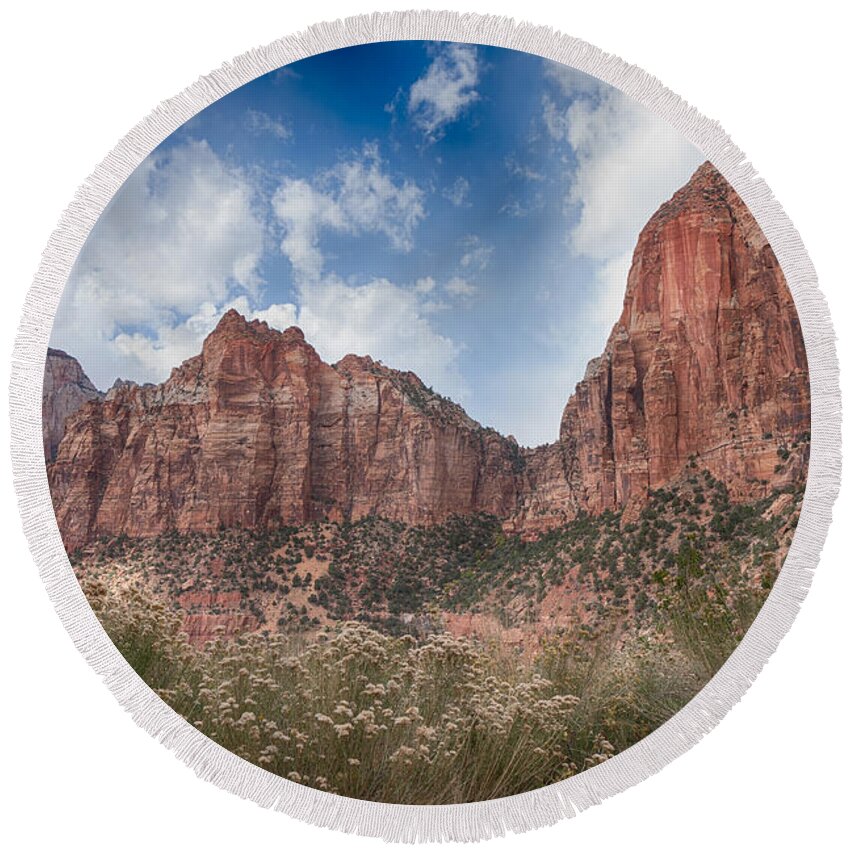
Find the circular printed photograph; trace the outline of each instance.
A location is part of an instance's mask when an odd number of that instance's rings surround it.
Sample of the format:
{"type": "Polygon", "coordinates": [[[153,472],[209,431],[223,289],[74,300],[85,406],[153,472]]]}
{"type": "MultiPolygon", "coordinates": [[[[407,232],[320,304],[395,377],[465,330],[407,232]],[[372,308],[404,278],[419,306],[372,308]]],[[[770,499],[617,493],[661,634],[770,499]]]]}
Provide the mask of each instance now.
{"type": "Polygon", "coordinates": [[[43,454],[58,527],[79,583],[112,643],[156,694],[202,733],[248,762],[295,783],[360,800],[429,805],[491,800],[541,788],[593,767],[634,745],[682,709],[724,664],[767,599],[794,534],[805,487],[809,452],[810,400],[806,354],[795,306],[774,252],[742,199],[700,151],[657,115],[602,81],[536,55],[464,42],[390,41],[326,52],[267,73],[216,101],[163,141],[132,174],[98,220],[75,263],[53,325],[43,385],[43,454]]]}

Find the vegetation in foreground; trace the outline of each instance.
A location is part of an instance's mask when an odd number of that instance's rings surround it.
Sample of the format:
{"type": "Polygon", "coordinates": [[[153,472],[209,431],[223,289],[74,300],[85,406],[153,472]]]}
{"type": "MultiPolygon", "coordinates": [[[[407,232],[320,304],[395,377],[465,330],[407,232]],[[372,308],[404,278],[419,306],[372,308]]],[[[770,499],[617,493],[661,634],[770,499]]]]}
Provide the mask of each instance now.
{"type": "Polygon", "coordinates": [[[631,746],[664,723],[695,695],[732,653],[767,597],[796,525],[803,490],[770,491],[753,504],[734,504],[721,481],[691,469],[681,483],[656,492],[631,523],[618,514],[579,518],[532,541],[506,535],[492,516],[457,517],[443,525],[422,530],[380,519],[263,531],[226,528],[210,534],[172,532],[149,540],[105,539],[71,557],[85,591],[112,641],[144,680],[170,705],[209,737],[252,763],[293,781],[343,795],[384,802],[422,804],[470,802],[521,793],[567,778],[631,746]],[[457,616],[487,618],[497,629],[462,631],[457,616]]]}
{"type": "Polygon", "coordinates": [[[231,640],[217,639],[200,648],[189,644],[178,613],[143,587],[86,580],[83,588],[110,637],[134,669],[169,705],[211,738],[252,763],[296,782],[347,796],[392,803],[441,804],[486,800],[531,790],[571,776],[632,745],[662,724],[695,695],[739,641],[767,593],[743,584],[719,596],[694,550],[685,546],[676,560],[676,577],[682,591],[664,605],[654,628],[628,632],[577,630],[550,635],[534,659],[520,658],[495,641],[487,643],[443,634],[392,636],[351,621],[309,635],[256,633],[231,640]]]}

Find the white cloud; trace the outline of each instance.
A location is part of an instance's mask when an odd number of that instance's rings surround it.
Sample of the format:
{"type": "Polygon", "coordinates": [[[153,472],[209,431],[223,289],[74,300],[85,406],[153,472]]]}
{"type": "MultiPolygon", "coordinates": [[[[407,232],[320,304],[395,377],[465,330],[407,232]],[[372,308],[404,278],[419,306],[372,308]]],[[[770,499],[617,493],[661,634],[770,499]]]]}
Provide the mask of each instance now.
{"type": "MultiPolygon", "coordinates": [[[[146,160],[129,178],[99,220],[81,252],[68,281],[53,331],[52,342],[80,358],[93,381],[100,387],[111,384],[115,377],[130,375],[134,355],[128,342],[122,350],[114,338],[129,328],[173,329],[184,315],[193,315],[204,302],[219,304],[238,293],[256,293],[261,283],[258,267],[265,243],[265,225],[255,207],[254,189],[243,174],[222,162],[205,142],[191,142],[146,160]]],[[[159,342],[162,357],[172,366],[179,361],[183,337],[164,333],[159,342]]],[[[140,379],[153,379],[153,373],[144,373],[140,379]]]]}
{"type": "Polygon", "coordinates": [[[433,277],[428,276],[426,277],[420,278],[415,282],[414,287],[416,292],[422,294],[427,294],[432,292],[436,286],[436,282],[433,277]]]}
{"type": "Polygon", "coordinates": [[[604,261],[595,276],[596,288],[592,308],[594,316],[588,314],[583,317],[584,322],[587,326],[593,322],[600,323],[606,330],[611,328],[622,312],[624,295],[628,276],[632,260],[631,251],[604,261]]]}
{"type": "MultiPolygon", "coordinates": [[[[442,299],[435,300],[428,300],[421,303],[419,310],[421,315],[426,316],[448,311],[454,309],[453,305],[442,299]]],[[[461,344],[460,348],[464,348],[461,344]]]]}
{"type": "Polygon", "coordinates": [[[412,181],[395,179],[387,174],[375,146],[367,145],[361,154],[310,180],[286,180],[275,194],[272,205],[285,230],[280,249],[292,262],[297,288],[297,312],[295,318],[310,343],[327,362],[334,362],[349,353],[368,355],[385,362],[390,367],[414,371],[423,381],[460,400],[467,393],[456,364],[460,346],[435,331],[426,317],[440,307],[428,298],[437,290],[433,277],[421,277],[411,286],[402,287],[382,277],[363,284],[353,284],[326,270],[319,240],[325,229],[352,235],[371,233],[384,235],[395,249],[404,252],[412,250],[414,231],[424,215],[424,193],[412,181]]]}
{"type": "Polygon", "coordinates": [[[556,141],[562,141],[568,136],[569,125],[567,111],[557,105],[555,101],[547,94],[544,94],[542,99],[543,113],[543,122],[549,135],[556,141]]]}
{"type": "Polygon", "coordinates": [[[278,117],[275,118],[265,112],[258,110],[248,109],[245,114],[245,128],[250,132],[256,134],[268,133],[282,141],[289,140],[292,136],[292,129],[278,117]]]}
{"type": "Polygon", "coordinates": [[[458,177],[451,186],[444,188],[442,193],[444,197],[457,207],[468,205],[467,199],[470,191],[470,185],[468,180],[463,177],[458,177]]]}
{"type": "Polygon", "coordinates": [[[476,236],[472,235],[465,238],[462,243],[465,250],[460,259],[460,266],[468,270],[473,273],[482,271],[487,268],[494,250],[494,246],[485,244],[476,236]]]}
{"type": "Polygon", "coordinates": [[[569,236],[571,245],[576,254],[605,262],[634,249],[640,230],[662,202],[686,182],[705,157],[676,130],[649,110],[615,89],[597,83],[594,92],[572,86],[569,91],[573,99],[567,108],[559,107],[550,97],[543,97],[544,122],[552,138],[569,144],[577,164],[566,197],[567,203],[579,209],[579,219],[569,236]]]}
{"type": "Polygon", "coordinates": [[[468,393],[456,363],[460,348],[454,341],[437,333],[424,316],[423,305],[416,290],[401,287],[385,279],[376,279],[365,285],[351,286],[333,275],[303,288],[298,320],[306,338],[326,361],[333,362],[350,353],[369,355],[391,367],[413,371],[426,383],[460,401],[468,393]]]}
{"type": "Polygon", "coordinates": [[[446,291],[454,295],[465,297],[470,297],[474,295],[478,292],[478,288],[463,277],[455,276],[447,282],[445,287],[446,291]]]}
{"type": "Polygon", "coordinates": [[[535,170],[527,164],[522,163],[512,156],[508,156],[505,160],[505,167],[511,175],[533,182],[541,182],[546,179],[543,174],[535,170]]]}
{"type": "MultiPolygon", "coordinates": [[[[552,93],[543,97],[541,115],[545,129],[566,164],[563,198],[571,222],[563,243],[553,246],[550,266],[564,270],[560,293],[539,292],[541,301],[551,301],[540,329],[544,345],[553,352],[550,360],[501,377],[507,392],[514,386],[516,394],[530,400],[519,408],[525,416],[518,427],[526,438],[554,440],[561,407],[591,359],[600,355],[611,329],[621,312],[632,256],[640,231],[658,207],[688,180],[704,157],[669,125],[629,97],[591,77],[553,63],[546,68],[553,83],[552,93]],[[573,277],[570,267],[586,269],[573,277]]],[[[521,208],[506,206],[505,211],[517,215],[521,208]]]]}
{"type": "Polygon", "coordinates": [[[278,83],[289,79],[298,80],[302,79],[302,74],[296,71],[290,66],[283,66],[275,71],[274,76],[274,81],[278,83]]]}
{"type": "Polygon", "coordinates": [[[316,280],[321,276],[324,260],[319,244],[321,232],[326,229],[357,235],[364,233],[380,233],[386,236],[395,249],[406,252],[413,248],[413,232],[425,213],[423,201],[424,193],[413,182],[406,180],[395,182],[383,169],[383,163],[375,146],[366,144],[361,155],[340,164],[311,181],[287,178],[276,192],[272,202],[274,210],[286,230],[280,247],[292,264],[296,279],[300,282],[316,280]]]}
{"type": "Polygon", "coordinates": [[[476,89],[480,75],[480,68],[476,49],[471,45],[452,43],[438,49],[432,62],[423,76],[411,86],[408,101],[408,114],[432,141],[441,135],[446,125],[456,120],[464,110],[478,99],[479,95],[476,89]]]}
{"type": "Polygon", "coordinates": [[[319,236],[322,229],[350,230],[350,223],[334,198],[321,193],[305,180],[287,178],[276,192],[273,201],[273,208],[284,226],[285,232],[280,248],[291,262],[296,278],[309,280],[318,278],[322,271],[324,260],[319,245],[319,236]]]}
{"type": "Polygon", "coordinates": [[[499,210],[499,213],[505,213],[511,217],[516,218],[524,218],[528,216],[530,212],[530,209],[518,200],[514,198],[505,202],[499,210]]]}
{"type": "Polygon", "coordinates": [[[561,63],[549,60],[544,60],[544,72],[547,77],[555,82],[563,95],[570,99],[581,96],[590,97],[599,96],[602,90],[608,87],[597,78],[561,63]]]}
{"type": "Polygon", "coordinates": [[[566,250],[555,262],[566,263],[570,255],[592,261],[592,272],[576,297],[577,311],[564,316],[554,312],[549,330],[550,338],[557,341],[570,331],[570,350],[576,359],[577,379],[583,363],[599,354],[611,328],[621,312],[630,264],[640,231],[661,204],[686,182],[704,158],[697,149],[670,125],[626,95],[586,75],[577,75],[566,67],[553,64],[547,69],[561,98],[543,97],[543,118],[549,134],[574,166],[567,174],[564,200],[573,220],[566,237],[566,250]]]}

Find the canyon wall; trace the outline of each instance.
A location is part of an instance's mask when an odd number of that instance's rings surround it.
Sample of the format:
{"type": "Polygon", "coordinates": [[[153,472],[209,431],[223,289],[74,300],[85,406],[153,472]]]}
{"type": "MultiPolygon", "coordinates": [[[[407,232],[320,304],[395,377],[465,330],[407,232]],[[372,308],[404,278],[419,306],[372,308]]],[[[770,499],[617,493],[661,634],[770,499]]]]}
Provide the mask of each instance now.
{"type": "Polygon", "coordinates": [[[415,375],[390,370],[366,357],[347,356],[333,367],[323,362],[296,327],[282,333],[229,311],[204,343],[202,353],[175,369],[167,381],[157,386],[122,385],[70,418],[56,459],[48,472],[63,539],[71,549],[98,534],[151,535],[171,528],[205,530],[226,526],[250,527],[304,523],[315,519],[354,520],[373,513],[410,523],[436,523],[455,513],[486,512],[506,516],[516,503],[518,446],[470,419],[459,406],[430,392],[415,375]]]}
{"type": "MultiPolygon", "coordinates": [[[[640,236],[627,282],[623,310],[600,357],[593,360],[565,407],[558,442],[528,450],[471,420],[459,406],[433,393],[412,373],[395,371],[366,357],[349,355],[334,365],[324,363],[297,327],[279,332],[230,310],[205,341],[201,353],[175,369],[158,387],[124,383],[64,416],[64,433],[48,475],[65,546],[72,550],[99,534],[153,535],[169,529],[210,530],[223,526],[263,527],[322,519],[355,520],[373,513],[408,523],[436,523],[455,513],[487,512],[504,518],[506,530],[534,534],[575,517],[579,511],[634,510],[643,504],[649,491],[673,480],[691,461],[709,469],[740,499],[763,495],[769,488],[802,479],[805,451],[786,457],[788,444],[805,440],[809,427],[809,398],[805,351],[796,310],[772,250],[740,198],[708,163],[650,219],[640,236]]],[[[45,448],[57,431],[53,418],[45,423],[45,448]]]]}

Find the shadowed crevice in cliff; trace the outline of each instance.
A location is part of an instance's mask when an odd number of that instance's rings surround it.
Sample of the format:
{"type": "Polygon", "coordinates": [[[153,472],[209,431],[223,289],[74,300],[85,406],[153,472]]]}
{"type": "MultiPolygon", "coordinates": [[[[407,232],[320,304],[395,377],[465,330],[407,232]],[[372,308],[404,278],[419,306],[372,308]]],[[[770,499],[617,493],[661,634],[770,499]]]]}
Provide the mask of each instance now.
{"type": "Polygon", "coordinates": [[[372,516],[414,525],[441,524],[454,515],[486,514],[500,518],[505,529],[533,537],[587,512],[622,511],[625,522],[638,513],[653,491],[675,479],[693,460],[724,483],[733,499],[752,500],[804,480],[808,451],[788,452],[809,431],[809,390],[804,346],[793,301],[772,249],[742,201],[715,169],[707,163],[650,220],[640,235],[626,285],[623,310],[600,357],[593,361],[564,409],[558,442],[529,450],[472,420],[460,406],[430,391],[413,373],[396,371],[366,357],[349,355],[334,365],[324,363],[297,327],[281,332],[229,310],[205,341],[201,353],[175,368],[167,381],[157,386],[118,385],[104,398],[95,396],[67,414],[48,478],[65,546],[73,550],[100,535],[154,536],[170,530],[197,531],[231,527],[267,529],[316,521],[349,522],[372,516]]]}

